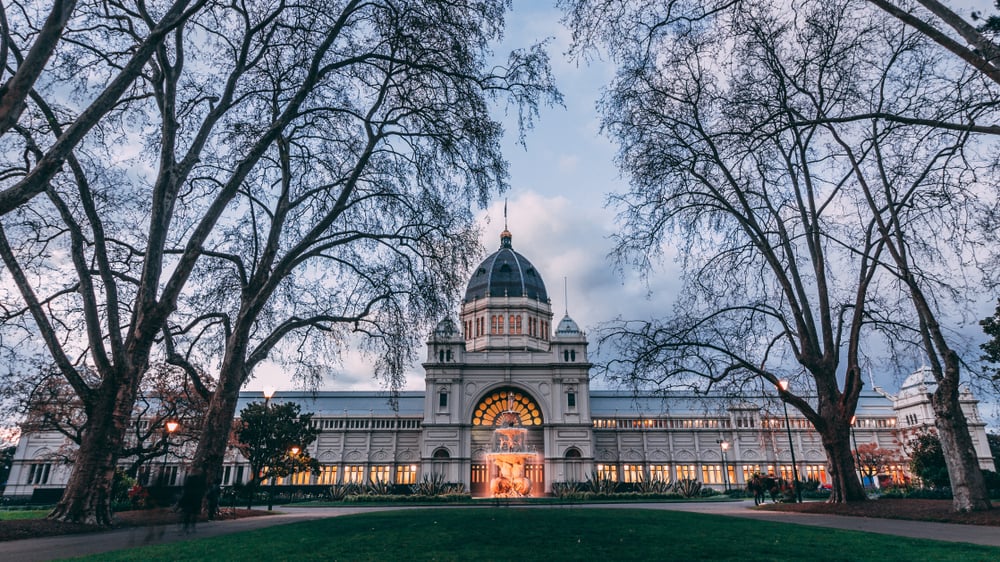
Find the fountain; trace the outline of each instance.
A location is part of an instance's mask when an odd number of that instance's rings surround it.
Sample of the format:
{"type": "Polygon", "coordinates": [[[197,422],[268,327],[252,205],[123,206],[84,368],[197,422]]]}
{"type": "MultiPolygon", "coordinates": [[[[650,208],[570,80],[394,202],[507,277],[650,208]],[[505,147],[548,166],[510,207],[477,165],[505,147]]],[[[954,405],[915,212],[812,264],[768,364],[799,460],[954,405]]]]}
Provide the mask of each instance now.
{"type": "Polygon", "coordinates": [[[491,474],[495,474],[490,483],[490,491],[494,497],[519,497],[529,495],[532,483],[525,475],[526,460],[537,455],[527,448],[526,441],[527,429],[519,426],[520,416],[512,410],[506,410],[497,417],[498,428],[494,432],[491,445],[491,451],[486,456],[496,470],[491,469],[491,474]]]}

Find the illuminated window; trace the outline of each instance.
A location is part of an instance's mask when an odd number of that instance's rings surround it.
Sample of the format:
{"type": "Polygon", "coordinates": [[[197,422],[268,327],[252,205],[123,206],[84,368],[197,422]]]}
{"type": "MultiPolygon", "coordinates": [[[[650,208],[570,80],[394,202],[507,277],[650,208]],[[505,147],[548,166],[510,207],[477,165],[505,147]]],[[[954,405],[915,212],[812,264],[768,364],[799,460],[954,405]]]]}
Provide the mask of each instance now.
{"type": "Polygon", "coordinates": [[[742,465],[742,470],[743,478],[745,482],[750,482],[752,479],[754,474],[762,474],[761,471],[760,465],[742,465]]]}
{"type": "Polygon", "coordinates": [[[391,467],[386,465],[377,465],[371,467],[369,478],[369,481],[373,483],[379,482],[380,483],[386,483],[390,482],[391,472],[391,467]]]}
{"type": "Polygon", "coordinates": [[[334,465],[325,465],[320,467],[320,473],[317,478],[317,484],[322,485],[333,485],[337,483],[338,466],[334,465]]]}
{"type": "Polygon", "coordinates": [[[365,472],[363,465],[349,465],[345,467],[344,480],[345,483],[349,483],[360,484],[364,483],[365,472]]]}
{"type": "Polygon", "coordinates": [[[642,479],[643,474],[641,466],[632,464],[625,464],[622,468],[623,481],[627,483],[635,483],[642,482],[643,478],[642,479]]]}
{"type": "Polygon", "coordinates": [[[482,398],[480,402],[475,408],[472,421],[473,425],[484,425],[489,426],[507,423],[515,420],[508,419],[511,415],[516,416],[516,423],[523,426],[542,425],[541,413],[537,405],[530,396],[515,388],[505,388],[496,390],[482,398]]]}
{"type": "Polygon", "coordinates": [[[416,484],[417,465],[397,465],[396,470],[396,484],[416,484]]]}
{"type": "Polygon", "coordinates": [[[805,465],[805,479],[818,481],[822,484],[827,482],[827,474],[825,465],[805,465]]]}
{"type": "Polygon", "coordinates": [[[291,479],[291,483],[295,485],[309,485],[311,480],[311,472],[307,470],[293,473],[291,479]]]}
{"type": "Polygon", "coordinates": [[[522,334],[522,321],[520,315],[511,315],[509,318],[508,331],[512,334],[518,335],[522,334]]]}
{"type": "Polygon", "coordinates": [[[670,483],[671,479],[670,466],[665,464],[656,464],[652,465],[649,465],[648,470],[650,481],[658,481],[666,483],[670,483]]]}
{"type": "Polygon", "coordinates": [[[721,463],[720,465],[702,465],[702,481],[706,484],[723,484],[722,471],[721,463]]]}
{"type": "Polygon", "coordinates": [[[685,465],[677,465],[677,476],[678,480],[688,479],[691,480],[696,480],[698,475],[696,465],[690,464],[685,465]]]}
{"type": "Polygon", "coordinates": [[[617,472],[616,465],[610,464],[598,464],[597,467],[598,476],[603,479],[608,479],[617,482],[618,480],[618,476],[617,472]]]}
{"type": "Polygon", "coordinates": [[[793,473],[794,475],[793,466],[791,465],[779,465],[780,474],[780,478],[785,480],[792,481],[794,478],[793,473]]]}

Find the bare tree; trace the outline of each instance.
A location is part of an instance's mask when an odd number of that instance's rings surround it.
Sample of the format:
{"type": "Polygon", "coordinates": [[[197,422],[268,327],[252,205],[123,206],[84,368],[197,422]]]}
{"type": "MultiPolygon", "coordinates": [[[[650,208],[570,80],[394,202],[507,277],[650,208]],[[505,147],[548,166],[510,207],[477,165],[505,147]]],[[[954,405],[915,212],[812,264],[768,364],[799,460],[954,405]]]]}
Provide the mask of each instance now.
{"type": "MultiPolygon", "coordinates": [[[[990,115],[991,105],[958,96],[935,97],[942,91],[981,92],[980,83],[954,75],[924,48],[921,37],[868,10],[860,16],[852,3],[776,5],[745,2],[712,12],[668,2],[670,19],[654,19],[629,11],[613,19],[589,20],[577,37],[600,36],[621,68],[602,103],[606,129],[621,143],[620,166],[630,175],[632,189],[612,197],[624,221],[615,257],[648,272],[672,232],[682,240],[685,285],[674,319],[615,323],[602,334],[601,343],[619,351],[624,359],[605,365],[611,375],[640,384],[737,388],[761,380],[806,416],[818,431],[831,464],[834,487],[831,501],[864,500],[849,442],[849,425],[862,387],[861,366],[878,333],[891,342],[909,336],[906,299],[885,255],[891,240],[880,231],[881,209],[872,209],[861,185],[867,178],[880,183],[922,182],[930,170],[955,177],[977,165],[954,157],[968,142],[968,127],[935,127],[942,123],[975,123],[990,115]],[[893,144],[893,167],[876,165],[870,153],[893,144]],[[778,384],[783,377],[794,379],[787,389],[778,384]]],[[[906,235],[919,240],[938,235],[936,231],[910,222],[906,235]]]]}
{"type": "MultiPolygon", "coordinates": [[[[201,287],[188,303],[166,336],[189,348],[210,333],[221,338],[219,378],[194,462],[211,482],[219,471],[227,445],[227,428],[234,417],[239,390],[262,361],[272,355],[308,378],[321,376],[331,367],[336,348],[356,340],[374,357],[374,376],[393,391],[401,386],[403,373],[425,328],[445,314],[480,249],[469,201],[485,202],[490,191],[506,182],[506,167],[497,147],[502,131],[489,115],[489,100],[502,92],[530,119],[541,97],[558,100],[542,49],[514,53],[505,67],[485,68],[486,47],[502,26],[502,9],[480,10],[475,3],[442,5],[400,2],[370,2],[343,14],[344,35],[352,38],[351,48],[329,63],[338,69],[329,76],[330,95],[311,106],[274,145],[255,178],[246,180],[240,192],[243,215],[230,222],[206,253],[202,278],[214,280],[211,288],[201,287]]],[[[191,367],[178,353],[170,360],[191,367]]]]}
{"type": "Polygon", "coordinates": [[[0,76],[11,74],[0,87],[0,136],[5,150],[17,156],[3,163],[0,179],[0,216],[44,192],[75,148],[107,114],[130,97],[128,92],[156,50],[161,47],[167,35],[205,4],[203,0],[178,0],[157,7],[141,1],[134,10],[113,2],[100,2],[77,10],[76,0],[56,0],[43,22],[36,26],[34,5],[29,2],[10,2],[0,8],[0,76]],[[64,113],[60,120],[59,132],[45,142],[31,132],[33,124],[19,122],[28,104],[42,100],[38,86],[52,87],[55,83],[62,90],[69,84],[76,84],[75,91],[85,99],[80,111],[64,113]],[[93,61],[84,68],[71,66],[54,69],[47,65],[60,44],[84,44],[85,57],[93,61]],[[106,32],[126,39],[123,43],[102,45],[105,49],[95,49],[88,36],[106,32]],[[78,78],[83,74],[107,77],[95,91],[85,91],[87,82],[78,78]],[[76,10],[81,29],[74,29],[70,22],[76,10]],[[88,26],[97,20],[102,22],[103,31],[88,26]],[[26,151],[38,153],[36,158],[22,158],[26,151]]]}
{"type": "MultiPolygon", "coordinates": [[[[134,477],[139,474],[144,465],[166,454],[165,423],[169,420],[185,420],[171,439],[175,454],[182,450],[185,444],[196,441],[207,404],[193,389],[185,374],[175,367],[160,365],[152,368],[145,376],[131,417],[128,423],[128,432],[120,457],[127,462],[126,473],[134,477]]],[[[61,462],[74,463],[82,440],[87,418],[83,404],[59,371],[41,371],[41,379],[22,377],[8,382],[21,387],[23,397],[20,409],[10,413],[22,417],[21,430],[27,433],[56,432],[64,436],[70,445],[58,451],[61,462]]]]}
{"type": "Polygon", "coordinates": [[[912,27],[954,55],[960,58],[995,83],[1000,84],[1000,48],[987,31],[980,29],[938,0],[915,0],[915,2],[905,2],[886,0],[866,0],[906,24],[912,27]]]}
{"type": "MultiPolygon", "coordinates": [[[[528,121],[539,95],[553,92],[538,51],[523,53],[499,74],[485,68],[487,42],[501,33],[505,2],[462,2],[424,8],[420,2],[231,3],[207,1],[172,31],[169,42],[158,46],[135,87],[66,158],[68,173],[54,175],[44,194],[4,216],[0,236],[0,253],[21,302],[5,301],[3,329],[37,336],[81,401],[87,415],[80,448],[65,495],[50,517],[106,525],[111,523],[108,492],[139,386],[150,362],[181,353],[157,345],[183,296],[220,289],[207,277],[191,288],[192,276],[230,264],[228,282],[242,278],[252,282],[238,295],[251,308],[234,316],[232,341],[246,347],[245,338],[272,295],[295,286],[281,283],[298,266],[336,247],[315,243],[337,219],[349,219],[361,186],[393,181],[410,182],[419,196],[400,205],[469,204],[460,194],[483,196],[503,185],[505,166],[498,150],[499,126],[485,118],[484,96],[504,91],[528,121]],[[227,238],[240,233],[242,217],[256,217],[254,236],[259,244],[227,238]],[[310,181],[301,190],[276,173],[285,164],[296,167],[294,179],[310,181]],[[405,59],[427,36],[427,58],[405,59]],[[224,254],[253,256],[244,272],[224,254]],[[414,179],[407,166],[431,174],[414,179]],[[272,231],[272,222],[293,232],[272,231]],[[278,239],[258,237],[262,228],[278,239]],[[94,381],[81,376],[81,371],[95,373],[94,381]],[[436,190],[455,197],[433,197],[436,190]]],[[[45,126],[23,132],[30,141],[24,159],[35,164],[47,159],[43,138],[63,138],[62,109],[39,97],[30,108],[45,126]]],[[[132,40],[157,22],[141,8],[124,16],[93,14],[88,28],[99,30],[110,23],[132,40]]],[[[110,51],[120,34],[78,36],[76,45],[89,57],[110,51]]],[[[240,377],[220,380],[215,390],[221,398],[235,393],[245,373],[242,364],[221,369],[240,377]]],[[[461,211],[429,207],[426,220],[463,216],[461,211]]],[[[433,233],[456,226],[444,219],[428,230],[433,233]]],[[[224,402],[210,405],[210,417],[226,412],[224,402]]],[[[366,224],[350,224],[335,232],[365,231],[366,224]]],[[[317,330],[334,318],[314,318],[310,327],[317,330]]],[[[66,53],[67,65],[80,61],[81,52],[66,53]]],[[[278,335],[297,329],[299,319],[293,319],[278,335]]],[[[243,349],[225,356],[242,362],[243,349]]],[[[438,239],[429,234],[415,237],[432,244],[438,239]]],[[[306,285],[312,272],[299,270],[306,285]]]]}

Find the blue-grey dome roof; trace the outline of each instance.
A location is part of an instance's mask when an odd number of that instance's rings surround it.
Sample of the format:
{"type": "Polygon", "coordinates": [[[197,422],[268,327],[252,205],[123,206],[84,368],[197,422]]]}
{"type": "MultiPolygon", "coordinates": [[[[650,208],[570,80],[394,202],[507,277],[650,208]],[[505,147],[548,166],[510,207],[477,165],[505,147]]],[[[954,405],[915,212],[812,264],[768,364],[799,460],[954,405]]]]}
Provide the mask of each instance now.
{"type": "Polygon", "coordinates": [[[555,333],[559,336],[566,336],[579,335],[581,332],[579,327],[574,320],[572,320],[567,313],[559,323],[555,333]]]}
{"type": "Polygon", "coordinates": [[[546,302],[548,298],[544,283],[539,273],[529,260],[511,248],[511,233],[505,230],[501,235],[501,246],[499,250],[486,258],[474,271],[468,285],[465,297],[466,302],[485,297],[526,297],[546,302]]]}

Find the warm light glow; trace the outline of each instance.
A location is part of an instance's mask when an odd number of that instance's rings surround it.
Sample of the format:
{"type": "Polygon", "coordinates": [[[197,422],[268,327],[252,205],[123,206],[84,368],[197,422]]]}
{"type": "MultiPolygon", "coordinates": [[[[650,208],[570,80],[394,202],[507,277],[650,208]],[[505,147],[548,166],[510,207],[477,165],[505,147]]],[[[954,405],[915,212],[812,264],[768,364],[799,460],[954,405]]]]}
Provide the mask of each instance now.
{"type": "Polygon", "coordinates": [[[168,433],[174,433],[179,427],[180,423],[174,420],[170,420],[165,423],[165,426],[168,433]]]}
{"type": "Polygon", "coordinates": [[[850,425],[855,425],[856,419],[856,415],[854,416],[852,416],[850,420],[850,425]]]}
{"type": "Polygon", "coordinates": [[[722,441],[720,444],[720,446],[723,452],[727,451],[730,445],[727,441],[722,441]]]}
{"type": "Polygon", "coordinates": [[[293,456],[298,454],[300,452],[300,448],[297,446],[293,446],[288,450],[290,450],[290,454],[293,456]]]}
{"type": "Polygon", "coordinates": [[[789,386],[789,382],[786,380],[780,380],[778,384],[778,385],[782,391],[787,391],[787,390],[789,386]]]}
{"type": "Polygon", "coordinates": [[[265,386],[262,390],[264,396],[266,400],[270,400],[274,396],[276,389],[272,386],[265,386]]]}

